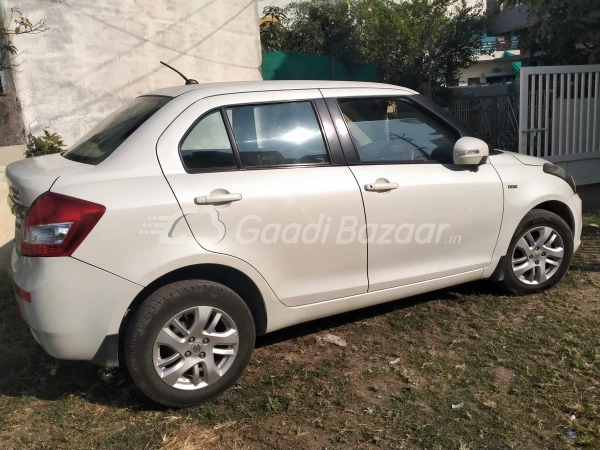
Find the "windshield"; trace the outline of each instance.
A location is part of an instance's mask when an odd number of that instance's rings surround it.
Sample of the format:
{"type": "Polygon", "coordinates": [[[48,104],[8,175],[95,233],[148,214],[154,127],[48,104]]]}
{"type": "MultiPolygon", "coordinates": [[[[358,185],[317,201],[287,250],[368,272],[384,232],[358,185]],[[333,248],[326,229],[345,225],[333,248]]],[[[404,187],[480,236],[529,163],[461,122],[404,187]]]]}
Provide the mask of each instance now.
{"type": "Polygon", "coordinates": [[[155,96],[138,97],[110,115],[75,143],[73,147],[63,154],[65,158],[82,163],[96,165],[102,162],[111,154],[133,133],[156,112],[172,99],[171,98],[155,96]]]}

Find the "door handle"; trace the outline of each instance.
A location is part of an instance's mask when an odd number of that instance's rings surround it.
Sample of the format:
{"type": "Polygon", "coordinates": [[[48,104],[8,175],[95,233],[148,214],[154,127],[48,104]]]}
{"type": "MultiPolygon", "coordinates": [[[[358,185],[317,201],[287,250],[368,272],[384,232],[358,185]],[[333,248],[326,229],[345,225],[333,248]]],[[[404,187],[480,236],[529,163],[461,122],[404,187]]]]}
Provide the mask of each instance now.
{"type": "Polygon", "coordinates": [[[393,190],[398,189],[399,187],[398,183],[388,182],[385,183],[381,182],[376,182],[374,183],[368,184],[364,186],[365,191],[374,192],[385,192],[393,190]]]}
{"type": "Polygon", "coordinates": [[[226,194],[211,194],[204,196],[199,196],[194,199],[194,203],[197,205],[201,205],[224,204],[242,200],[242,194],[234,194],[228,193],[226,194]]]}

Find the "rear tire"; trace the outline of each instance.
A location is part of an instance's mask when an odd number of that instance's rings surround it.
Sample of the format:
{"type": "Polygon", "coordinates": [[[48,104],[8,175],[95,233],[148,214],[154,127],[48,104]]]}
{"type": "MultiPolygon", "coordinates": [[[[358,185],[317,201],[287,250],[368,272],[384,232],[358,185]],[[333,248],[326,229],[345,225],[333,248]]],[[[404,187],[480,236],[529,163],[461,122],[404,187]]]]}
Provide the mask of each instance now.
{"type": "Polygon", "coordinates": [[[125,358],[128,369],[137,387],[147,396],[156,402],[169,407],[185,407],[195,405],[218,396],[235,383],[242,375],[250,360],[255,345],[255,330],[253,318],[245,302],[233,290],[214,282],[199,280],[189,280],[174,283],[163,287],[150,295],[135,312],[127,331],[125,341],[125,358]]]}
{"type": "Polygon", "coordinates": [[[573,235],[569,227],[561,217],[549,211],[534,209],[527,214],[518,226],[512,239],[507,252],[503,280],[497,283],[511,293],[518,295],[525,295],[537,293],[550,288],[560,281],[566,273],[571,263],[574,249],[573,235]]]}

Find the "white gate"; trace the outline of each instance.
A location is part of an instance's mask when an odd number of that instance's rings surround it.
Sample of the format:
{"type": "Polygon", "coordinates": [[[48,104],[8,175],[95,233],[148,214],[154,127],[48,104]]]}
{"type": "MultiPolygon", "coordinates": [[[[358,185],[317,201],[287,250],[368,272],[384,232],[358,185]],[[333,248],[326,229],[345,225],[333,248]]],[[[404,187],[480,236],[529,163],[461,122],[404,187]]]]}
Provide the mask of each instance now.
{"type": "Polygon", "coordinates": [[[558,163],[567,168],[580,183],[600,182],[600,65],[579,66],[525,67],[521,69],[519,137],[519,152],[544,158],[558,163]],[[596,160],[590,165],[590,159],[596,160]]]}

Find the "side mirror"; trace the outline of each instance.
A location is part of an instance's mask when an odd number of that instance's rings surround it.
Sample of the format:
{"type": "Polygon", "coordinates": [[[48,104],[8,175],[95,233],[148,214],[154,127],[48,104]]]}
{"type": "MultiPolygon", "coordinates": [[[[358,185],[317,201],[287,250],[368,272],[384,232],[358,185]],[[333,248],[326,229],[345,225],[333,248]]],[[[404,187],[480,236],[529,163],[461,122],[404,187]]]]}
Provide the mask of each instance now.
{"type": "Polygon", "coordinates": [[[485,157],[489,156],[489,147],[487,143],[479,139],[471,137],[463,137],[456,142],[453,152],[453,160],[455,165],[479,165],[485,157]]]}

